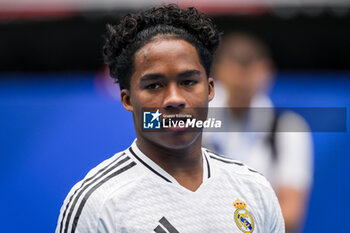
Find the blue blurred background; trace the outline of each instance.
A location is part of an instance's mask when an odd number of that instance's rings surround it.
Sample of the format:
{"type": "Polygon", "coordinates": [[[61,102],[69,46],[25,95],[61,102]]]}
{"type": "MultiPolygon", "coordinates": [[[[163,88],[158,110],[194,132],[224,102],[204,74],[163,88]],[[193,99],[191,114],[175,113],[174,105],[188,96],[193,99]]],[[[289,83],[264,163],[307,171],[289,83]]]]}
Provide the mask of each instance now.
{"type": "MultiPolygon", "coordinates": [[[[107,80],[102,63],[101,52],[102,35],[106,22],[116,22],[125,12],[150,5],[145,1],[140,0],[137,6],[128,5],[128,1],[101,1],[100,5],[96,3],[82,7],[82,1],[76,0],[76,5],[49,4],[39,0],[32,0],[33,4],[17,5],[4,0],[0,4],[0,194],[1,205],[0,218],[1,232],[12,233],[41,233],[54,232],[61,205],[70,188],[92,168],[115,153],[128,147],[135,138],[131,114],[124,110],[118,98],[118,87],[107,80]]],[[[349,5],[342,1],[339,6],[312,5],[293,5],[280,5],[278,1],[271,1],[275,4],[237,5],[222,0],[214,5],[205,0],[199,7],[211,14],[221,30],[244,29],[262,38],[270,47],[278,69],[276,82],[269,94],[277,107],[346,107],[349,123],[350,91],[350,20],[349,5]]],[[[315,157],[314,164],[314,180],[304,232],[310,233],[347,232],[350,189],[350,136],[348,128],[346,132],[323,132],[313,133],[315,157]]],[[[179,1],[184,7],[188,1],[179,1]]]]}
{"type": "MultiPolygon", "coordinates": [[[[45,75],[3,75],[0,80],[0,130],[1,164],[0,180],[2,207],[0,219],[3,232],[54,232],[60,208],[67,193],[76,182],[82,179],[89,170],[105,159],[126,148],[135,138],[131,115],[123,109],[120,101],[102,94],[98,89],[96,83],[96,75],[92,73],[85,74],[45,75]]],[[[350,150],[349,144],[350,136],[349,131],[332,133],[313,133],[315,153],[315,174],[309,209],[304,232],[333,232],[335,223],[329,219],[336,214],[337,229],[347,229],[348,210],[350,206],[349,158],[350,150]]],[[[277,106],[305,106],[350,107],[350,73],[282,73],[278,76],[271,95],[277,106]]]]}

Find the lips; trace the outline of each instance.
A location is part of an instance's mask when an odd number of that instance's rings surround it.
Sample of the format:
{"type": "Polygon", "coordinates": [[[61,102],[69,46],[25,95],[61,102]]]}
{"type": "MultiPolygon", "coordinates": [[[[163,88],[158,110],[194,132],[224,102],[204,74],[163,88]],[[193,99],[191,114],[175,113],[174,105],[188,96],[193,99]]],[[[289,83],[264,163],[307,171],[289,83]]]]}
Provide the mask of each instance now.
{"type": "Polygon", "coordinates": [[[163,121],[163,128],[168,130],[178,132],[187,130],[186,123],[188,119],[193,119],[190,117],[170,117],[168,118],[164,118],[163,121]]]}
{"type": "Polygon", "coordinates": [[[192,117],[170,117],[168,118],[164,118],[164,122],[168,124],[170,121],[173,122],[177,122],[181,121],[186,122],[188,118],[189,119],[192,119],[192,117]]]}

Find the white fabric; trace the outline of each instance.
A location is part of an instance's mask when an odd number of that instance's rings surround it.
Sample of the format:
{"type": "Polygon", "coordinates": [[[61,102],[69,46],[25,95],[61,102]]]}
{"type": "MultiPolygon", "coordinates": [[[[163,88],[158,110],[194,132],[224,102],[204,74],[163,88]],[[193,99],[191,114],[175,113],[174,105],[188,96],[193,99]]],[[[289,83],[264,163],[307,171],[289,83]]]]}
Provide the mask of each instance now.
{"type": "MultiPolygon", "coordinates": [[[[290,127],[291,123],[295,127],[308,131],[308,127],[305,121],[299,116],[290,112],[280,115],[277,127],[278,132],[275,137],[276,148],[278,153],[278,159],[273,161],[271,145],[268,141],[268,137],[270,137],[270,132],[244,132],[243,130],[239,132],[207,132],[203,133],[203,145],[230,158],[239,160],[263,174],[271,183],[275,187],[285,186],[294,188],[298,190],[307,190],[310,186],[312,182],[313,172],[313,153],[311,136],[309,132],[283,132],[283,128],[290,127]]],[[[246,123],[248,127],[255,124],[266,125],[268,130],[272,128],[274,114],[272,101],[266,95],[260,94],[255,97],[252,102],[251,108],[257,108],[262,107],[271,109],[270,117],[259,117],[258,114],[250,114],[246,123]],[[261,118],[264,122],[263,124],[261,118]]],[[[225,91],[219,83],[215,84],[216,95],[209,106],[212,107],[227,107],[225,91]]],[[[241,124],[232,116],[224,116],[222,120],[228,121],[229,125],[236,129],[241,124]]]]}
{"type": "Polygon", "coordinates": [[[63,204],[55,233],[64,232],[61,228],[61,221],[63,226],[68,225],[67,232],[92,233],[113,233],[117,232],[130,233],[156,232],[157,227],[162,229],[166,232],[195,233],[211,233],[215,232],[228,233],[242,233],[233,219],[236,208],[232,205],[237,198],[247,204],[246,210],[253,216],[254,226],[253,233],[280,233],[285,232],[283,219],[277,199],[269,183],[263,176],[243,165],[232,160],[226,159],[207,151],[203,148],[202,152],[203,158],[203,184],[194,192],[183,187],[171,176],[141,152],[134,141],[131,148],[117,154],[91,170],[83,180],[73,187],[63,204]],[[78,207],[86,200],[80,215],[76,215],[78,207]],[[129,166],[130,168],[117,175],[113,176],[119,170],[129,166]],[[74,219],[76,219],[76,229],[72,231],[74,219]],[[170,228],[164,224],[164,220],[171,224],[170,228]],[[67,219],[68,213],[72,213],[69,222],[67,219]],[[114,167],[119,162],[118,166],[114,167]]]}

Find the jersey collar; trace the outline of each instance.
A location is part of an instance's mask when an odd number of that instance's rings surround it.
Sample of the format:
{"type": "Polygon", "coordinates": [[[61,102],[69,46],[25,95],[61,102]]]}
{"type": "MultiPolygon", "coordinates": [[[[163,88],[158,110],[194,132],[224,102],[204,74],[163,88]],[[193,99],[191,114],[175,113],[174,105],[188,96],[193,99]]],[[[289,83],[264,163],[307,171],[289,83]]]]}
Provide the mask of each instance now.
{"type": "MultiPolygon", "coordinates": [[[[175,178],[173,177],[154,162],[139,149],[136,143],[136,138],[130,147],[129,146],[129,151],[136,160],[141,163],[149,170],[164,180],[170,183],[178,184],[179,185],[175,178]]],[[[203,164],[203,179],[202,184],[208,179],[212,176],[211,171],[210,160],[208,157],[207,153],[204,148],[202,148],[203,164]]]]}

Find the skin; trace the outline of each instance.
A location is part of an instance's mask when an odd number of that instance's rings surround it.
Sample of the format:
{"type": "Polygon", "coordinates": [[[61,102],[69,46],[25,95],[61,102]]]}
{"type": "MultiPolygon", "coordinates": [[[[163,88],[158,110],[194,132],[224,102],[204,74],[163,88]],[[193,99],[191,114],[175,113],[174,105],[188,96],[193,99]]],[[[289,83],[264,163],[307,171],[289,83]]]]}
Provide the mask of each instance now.
{"type": "Polygon", "coordinates": [[[305,217],[305,205],[306,207],[309,195],[309,190],[303,192],[300,190],[285,186],[282,187],[278,187],[276,191],[285,221],[286,232],[299,232],[302,224],[302,221],[305,217]]]}
{"type": "Polygon", "coordinates": [[[152,132],[142,130],[142,121],[143,107],[159,109],[162,114],[189,114],[199,119],[206,119],[207,111],[200,111],[194,107],[208,108],[208,103],[214,96],[214,84],[212,78],[207,78],[205,70],[201,63],[195,47],[183,40],[157,37],[137,51],[134,56],[134,72],[131,77],[130,86],[130,90],[124,89],[121,92],[121,100],[125,109],[132,112],[137,139],[137,144],[141,151],[177,180],[179,184],[192,191],[196,191],[202,182],[203,166],[201,147],[202,135],[201,131],[193,131],[175,129],[154,131],[152,132]]]}

